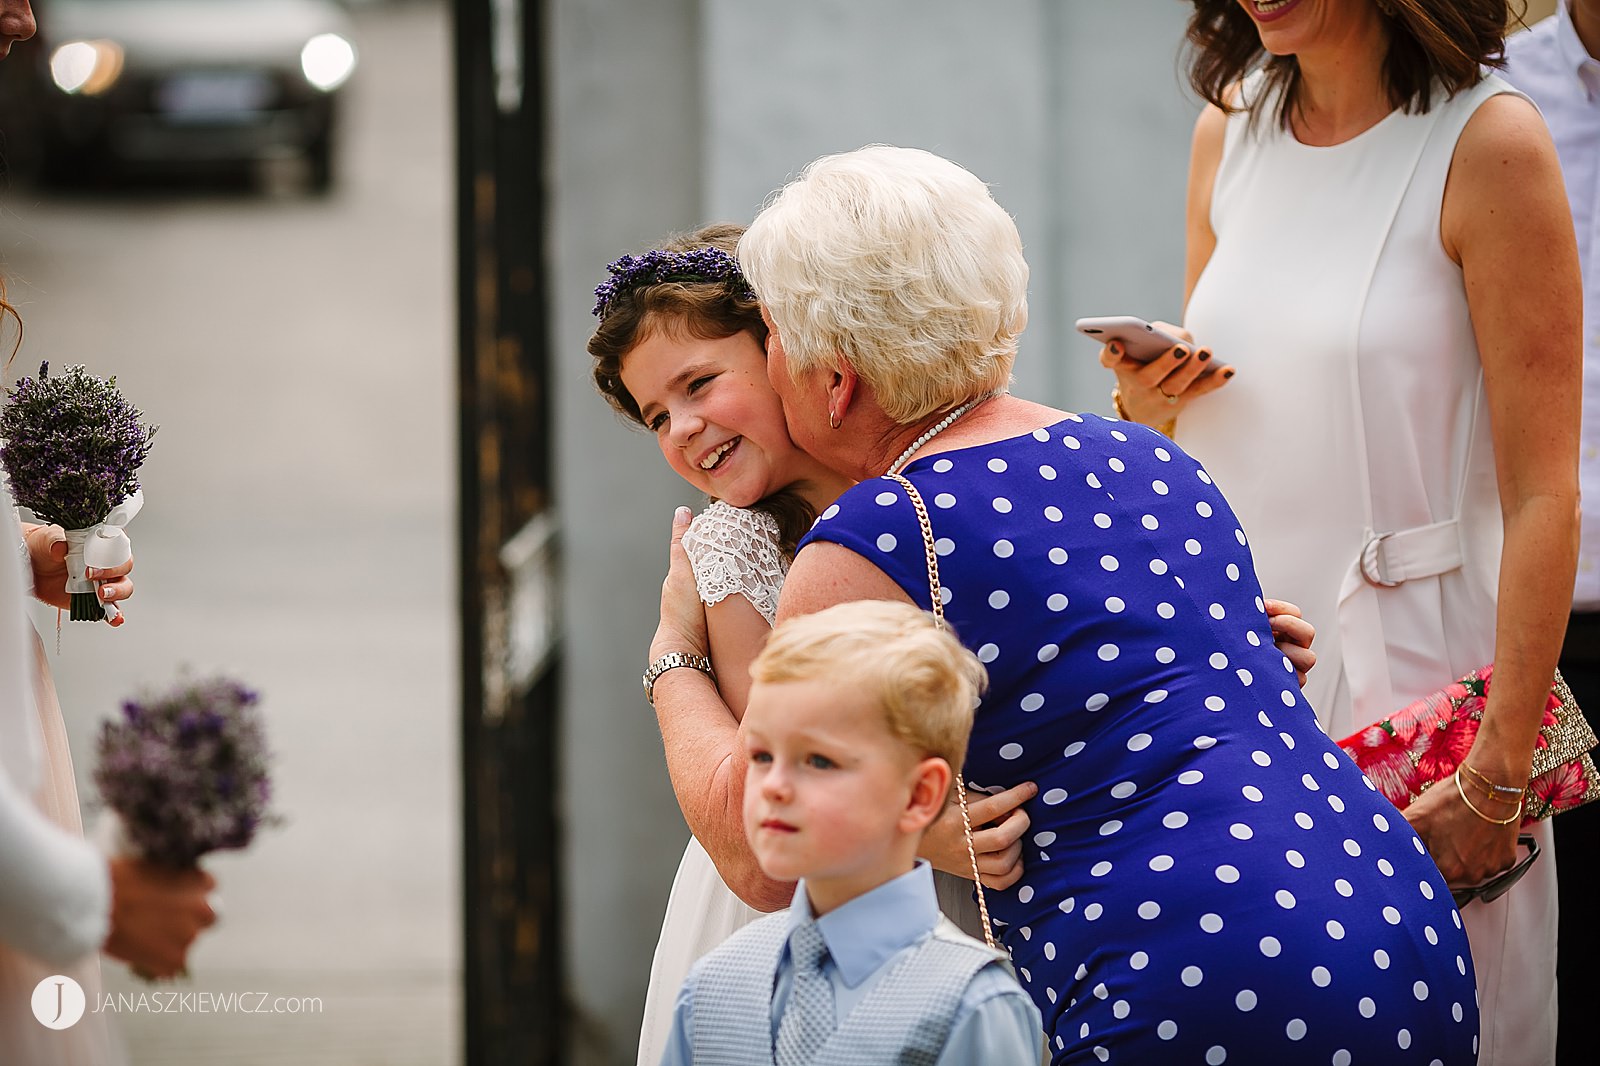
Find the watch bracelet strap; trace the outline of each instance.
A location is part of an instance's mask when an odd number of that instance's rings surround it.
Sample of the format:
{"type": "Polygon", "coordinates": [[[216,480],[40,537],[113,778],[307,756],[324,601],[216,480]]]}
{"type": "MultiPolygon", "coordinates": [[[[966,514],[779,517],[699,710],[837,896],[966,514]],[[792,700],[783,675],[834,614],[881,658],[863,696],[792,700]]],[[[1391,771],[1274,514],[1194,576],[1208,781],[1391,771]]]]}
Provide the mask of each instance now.
{"type": "Polygon", "coordinates": [[[647,698],[653,706],[653,685],[660,677],[670,670],[685,667],[696,669],[704,673],[714,681],[715,675],[710,659],[706,656],[683,652],[668,652],[650,663],[644,675],[644,682],[647,692],[647,698]]]}

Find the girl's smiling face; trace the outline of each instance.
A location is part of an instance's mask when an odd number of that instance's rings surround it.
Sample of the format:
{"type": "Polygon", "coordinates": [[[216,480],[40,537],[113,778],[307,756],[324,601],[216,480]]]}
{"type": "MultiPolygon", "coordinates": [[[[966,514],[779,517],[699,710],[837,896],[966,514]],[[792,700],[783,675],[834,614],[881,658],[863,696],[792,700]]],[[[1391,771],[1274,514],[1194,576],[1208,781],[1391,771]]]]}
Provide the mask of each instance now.
{"type": "Polygon", "coordinates": [[[721,339],[698,338],[681,329],[657,327],[622,358],[620,378],[638,405],[644,424],[655,434],[663,456],[674,471],[696,488],[735,507],[747,507],[782,489],[825,480],[831,480],[822,466],[799,449],[790,438],[779,399],[768,380],[765,353],[753,335],[742,331],[721,339]]]}

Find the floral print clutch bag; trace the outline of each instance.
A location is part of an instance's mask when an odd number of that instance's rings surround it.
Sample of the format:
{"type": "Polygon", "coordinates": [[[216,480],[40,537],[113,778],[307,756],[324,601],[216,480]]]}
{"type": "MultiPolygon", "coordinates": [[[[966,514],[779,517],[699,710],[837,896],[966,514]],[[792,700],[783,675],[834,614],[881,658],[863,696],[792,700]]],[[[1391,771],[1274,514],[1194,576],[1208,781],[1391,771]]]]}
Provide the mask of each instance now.
{"type": "MultiPolygon", "coordinates": [[[[1402,810],[1433,784],[1452,778],[1469,750],[1479,728],[1493,674],[1492,663],[1339,741],[1339,746],[1356,762],[1376,788],[1402,810]]],[[[1546,704],[1523,807],[1523,826],[1600,797],[1600,778],[1589,752],[1598,741],[1562,676],[1557,672],[1546,704]]]]}

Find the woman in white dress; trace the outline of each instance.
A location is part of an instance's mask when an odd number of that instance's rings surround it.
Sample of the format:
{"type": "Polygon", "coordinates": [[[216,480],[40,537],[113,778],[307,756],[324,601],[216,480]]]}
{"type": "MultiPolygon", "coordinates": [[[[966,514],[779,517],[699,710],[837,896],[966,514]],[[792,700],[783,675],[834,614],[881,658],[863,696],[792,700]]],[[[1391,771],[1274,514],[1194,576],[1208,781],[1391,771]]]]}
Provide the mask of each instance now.
{"type": "MultiPolygon", "coordinates": [[[[1194,339],[1142,367],[1109,348],[1103,358],[1117,372],[1119,415],[1162,428],[1205,464],[1244,522],[1263,585],[1297,602],[1322,636],[1307,693],[1329,735],[1340,738],[1485,663],[1496,665],[1485,721],[1465,761],[1484,779],[1509,788],[1524,785],[1562,635],[1575,565],[1581,299],[1572,226],[1550,137],[1531,104],[1479,67],[1498,58],[1509,13],[1503,0],[1197,0],[1190,26],[1194,85],[1211,104],[1196,123],[1189,173],[1185,325],[1194,339]]],[[[1479,981],[1483,1063],[1549,1063],[1554,1057],[1555,864],[1549,856],[1500,901],[1463,907],[1479,981]]],[[[1517,854],[1515,811],[1473,788],[1478,814],[1450,787],[1429,791],[1406,811],[1451,885],[1475,884],[1511,866],[1517,854]]],[[[1548,824],[1536,830],[1548,852],[1548,824]]]]}
{"type": "MultiPolygon", "coordinates": [[[[59,528],[20,523],[4,475],[0,470],[0,858],[0,1062],[8,1066],[112,1066],[124,1058],[105,1015],[93,1011],[101,990],[98,952],[102,950],[144,972],[167,978],[182,970],[187,948],[201,928],[215,920],[206,896],[215,883],[201,871],[166,871],[140,860],[106,857],[84,840],[73,767],[62,716],[42,645],[23,608],[27,592],[58,609],[67,606],[64,536],[59,528]],[[41,981],[61,974],[78,982],[90,1009],[76,1024],[52,1030],[35,1020],[31,997],[41,981]]],[[[122,601],[132,594],[131,564],[97,573],[104,602],[122,601]]],[[[0,324],[17,319],[0,280],[0,324]]]]}

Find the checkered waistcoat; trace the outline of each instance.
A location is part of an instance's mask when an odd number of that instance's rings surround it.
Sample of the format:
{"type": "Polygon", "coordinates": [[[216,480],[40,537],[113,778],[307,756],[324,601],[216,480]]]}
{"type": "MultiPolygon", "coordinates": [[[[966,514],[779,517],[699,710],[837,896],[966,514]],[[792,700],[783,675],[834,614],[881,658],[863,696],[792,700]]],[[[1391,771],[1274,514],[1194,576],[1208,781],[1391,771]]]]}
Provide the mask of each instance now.
{"type": "MultiPolygon", "coordinates": [[[[948,1039],[961,998],[974,976],[985,967],[998,962],[1009,966],[1005,951],[993,949],[963,933],[942,916],[939,924],[885,974],[850,1013],[812,1061],[812,1066],[933,1066],[948,1039]]],[[[742,929],[701,961],[693,997],[693,1063],[697,1066],[771,1066],[774,1062],[771,1017],[771,1000],[777,966],[790,930],[787,911],[772,914],[742,929]]]]}

